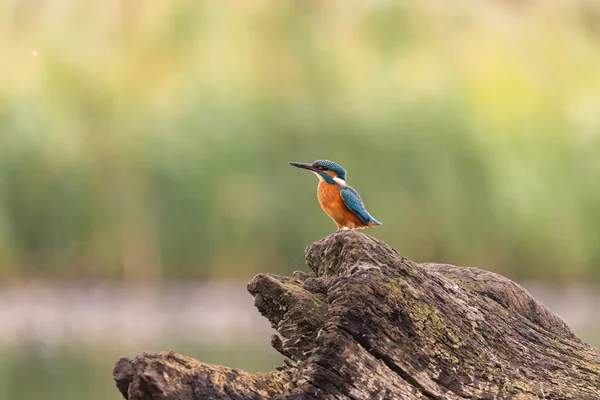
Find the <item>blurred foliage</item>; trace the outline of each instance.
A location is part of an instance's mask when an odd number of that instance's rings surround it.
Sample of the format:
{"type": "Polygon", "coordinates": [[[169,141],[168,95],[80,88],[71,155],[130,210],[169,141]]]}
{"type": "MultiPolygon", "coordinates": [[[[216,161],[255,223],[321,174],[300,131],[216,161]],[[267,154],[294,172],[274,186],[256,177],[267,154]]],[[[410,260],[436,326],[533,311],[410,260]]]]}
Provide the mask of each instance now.
{"type": "Polygon", "coordinates": [[[349,169],[349,183],[359,190],[370,212],[385,225],[369,231],[414,260],[474,265],[519,279],[568,280],[600,280],[600,115],[599,5],[582,0],[563,2],[316,1],[193,1],[151,2],[13,1],[0,1],[0,261],[0,279],[94,279],[157,280],[250,278],[257,271],[286,272],[303,267],[303,247],[334,230],[335,226],[317,207],[314,176],[287,166],[286,162],[331,158],[349,169]]]}

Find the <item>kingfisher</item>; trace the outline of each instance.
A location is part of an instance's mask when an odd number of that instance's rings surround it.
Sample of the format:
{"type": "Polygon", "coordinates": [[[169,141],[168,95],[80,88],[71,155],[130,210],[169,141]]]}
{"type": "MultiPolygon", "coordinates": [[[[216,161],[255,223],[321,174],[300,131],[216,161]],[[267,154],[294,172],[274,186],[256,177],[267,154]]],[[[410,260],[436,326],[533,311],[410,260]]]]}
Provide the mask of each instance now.
{"type": "Polygon", "coordinates": [[[324,212],[334,221],[337,226],[338,230],[345,229],[362,229],[383,224],[371,216],[367,211],[358,192],[346,183],[346,173],[345,169],[335,162],[328,160],[317,160],[312,163],[296,162],[289,162],[290,165],[313,172],[319,179],[317,191],[317,197],[320,205],[324,212]]]}

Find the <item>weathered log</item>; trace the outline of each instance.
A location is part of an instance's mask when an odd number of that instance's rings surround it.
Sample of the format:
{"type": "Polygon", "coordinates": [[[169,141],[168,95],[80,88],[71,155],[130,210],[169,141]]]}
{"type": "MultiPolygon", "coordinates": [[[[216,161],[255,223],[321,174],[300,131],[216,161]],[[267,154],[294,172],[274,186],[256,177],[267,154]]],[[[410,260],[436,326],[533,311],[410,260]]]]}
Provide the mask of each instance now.
{"type": "Polygon", "coordinates": [[[417,264],[402,256],[382,242],[358,231],[338,231],[306,248],[306,261],[313,273],[296,272],[292,278],[260,273],[248,285],[256,306],[277,332],[272,338],[272,344],[280,353],[294,361],[274,371],[263,374],[250,374],[240,370],[205,364],[173,352],[119,359],[113,371],[117,386],[126,399],[516,399],[600,399],[600,352],[578,339],[565,323],[517,284],[495,273],[443,264],[417,264]]]}

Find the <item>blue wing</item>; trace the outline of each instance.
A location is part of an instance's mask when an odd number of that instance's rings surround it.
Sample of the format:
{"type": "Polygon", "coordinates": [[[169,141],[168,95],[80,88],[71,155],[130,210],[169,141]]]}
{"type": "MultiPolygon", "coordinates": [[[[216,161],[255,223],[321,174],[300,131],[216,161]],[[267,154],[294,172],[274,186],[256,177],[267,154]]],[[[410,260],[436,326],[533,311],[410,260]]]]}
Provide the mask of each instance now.
{"type": "Polygon", "coordinates": [[[367,212],[360,196],[356,190],[348,186],[340,186],[339,188],[341,197],[346,206],[357,216],[360,221],[367,225],[371,222],[381,225],[381,223],[375,219],[367,212]]]}

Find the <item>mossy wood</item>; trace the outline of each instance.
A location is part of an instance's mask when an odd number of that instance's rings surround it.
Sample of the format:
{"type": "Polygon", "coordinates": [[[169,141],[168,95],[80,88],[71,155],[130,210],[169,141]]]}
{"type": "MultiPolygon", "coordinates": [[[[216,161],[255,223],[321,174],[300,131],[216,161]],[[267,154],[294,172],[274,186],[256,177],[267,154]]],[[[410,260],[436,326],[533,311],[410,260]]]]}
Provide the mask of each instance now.
{"type": "Polygon", "coordinates": [[[384,243],[358,231],[338,231],[306,248],[306,261],[313,273],[295,273],[293,278],[260,273],[248,285],[256,306],[277,332],[272,338],[272,346],[294,361],[270,373],[252,374],[240,370],[206,364],[173,352],[120,359],[115,366],[114,377],[121,393],[128,399],[472,399],[553,399],[600,400],[600,352],[578,339],[564,322],[514,282],[491,272],[442,264],[418,264],[403,257],[384,243]]]}

